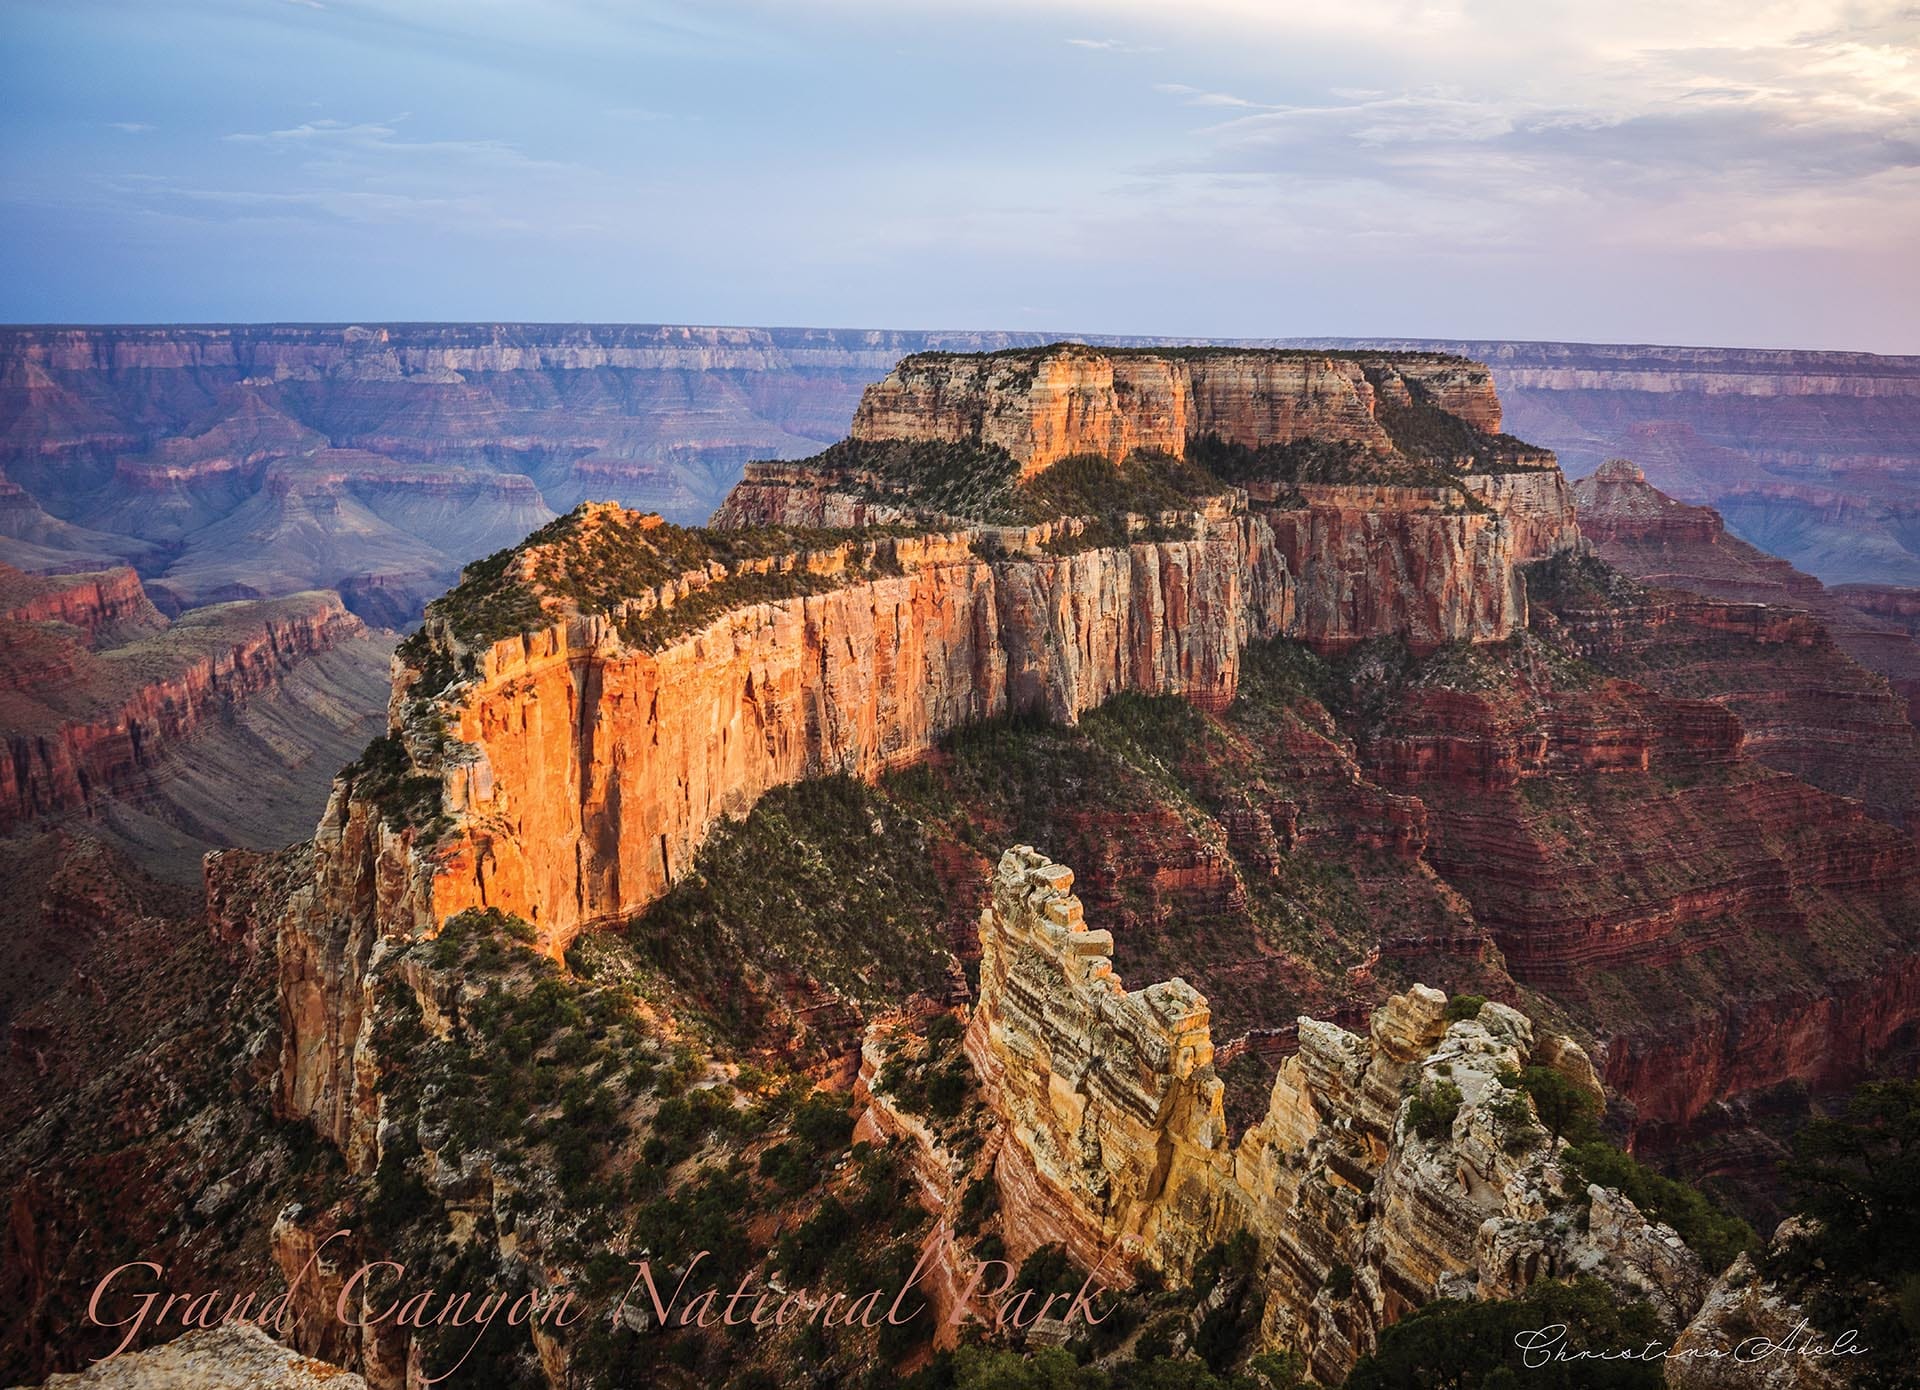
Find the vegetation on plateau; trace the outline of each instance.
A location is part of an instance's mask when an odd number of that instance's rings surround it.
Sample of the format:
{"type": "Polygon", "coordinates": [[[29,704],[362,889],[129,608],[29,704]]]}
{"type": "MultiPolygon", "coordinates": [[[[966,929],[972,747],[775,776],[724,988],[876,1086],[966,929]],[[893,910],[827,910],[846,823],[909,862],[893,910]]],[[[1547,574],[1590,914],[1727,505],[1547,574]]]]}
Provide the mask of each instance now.
{"type": "Polygon", "coordinates": [[[558,599],[583,614],[617,612],[631,600],[676,582],[690,580],[690,592],[669,606],[626,616],[622,634],[637,645],[654,644],[700,625],[728,607],[833,588],[869,574],[869,565],[884,563],[885,541],[909,528],[822,529],[777,527],[687,528],[639,514],[606,510],[591,513],[586,504],[536,530],[520,543],[466,567],[460,584],[427,607],[428,624],[401,645],[400,656],[416,663],[430,659],[433,627],[446,628],[469,650],[540,627],[549,619],[542,598],[558,599]],[[807,573],[804,556],[845,547],[851,561],[832,577],[807,573]]]}

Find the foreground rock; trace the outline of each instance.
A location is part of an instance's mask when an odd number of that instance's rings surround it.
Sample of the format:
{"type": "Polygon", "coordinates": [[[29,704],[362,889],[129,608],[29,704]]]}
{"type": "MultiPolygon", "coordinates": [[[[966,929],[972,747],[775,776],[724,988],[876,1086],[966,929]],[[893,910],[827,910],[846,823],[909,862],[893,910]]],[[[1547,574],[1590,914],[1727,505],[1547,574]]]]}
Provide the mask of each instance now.
{"type": "Polygon", "coordinates": [[[366,1380],[337,1366],[306,1357],[277,1342],[254,1324],[239,1323],[186,1333],[174,1341],[146,1351],[128,1353],[75,1374],[55,1375],[43,1384],[47,1390],[322,1390],[365,1390],[366,1380]]]}
{"type": "MultiPolygon", "coordinates": [[[[982,920],[981,990],[966,1044],[1007,1140],[995,1166],[1009,1248],[1016,1257],[1058,1240],[1088,1267],[1141,1262],[1176,1280],[1190,1275],[1213,1245],[1244,1232],[1257,1243],[1259,1282],[1268,1295],[1262,1339],[1304,1352],[1317,1378],[1334,1381],[1375,1344],[1380,1328],[1432,1298],[1516,1296],[1536,1279],[1584,1272],[1609,1282],[1623,1298],[1646,1299],[1673,1329],[1684,1325],[1706,1291],[1706,1274],[1672,1229],[1650,1223],[1619,1193],[1592,1187],[1584,1222],[1561,1198],[1560,1146],[1500,1078],[1535,1059],[1533,1025],[1513,1009],[1486,1003],[1473,1018],[1447,1022],[1445,995],[1419,985],[1376,1012],[1365,1037],[1311,1018],[1298,1020],[1299,1050],[1280,1067],[1265,1116],[1237,1145],[1228,1143],[1205,1000],[1178,978],[1126,992],[1111,970],[1112,935],[1086,925],[1068,870],[1021,846],[1001,858],[982,920]],[[1415,1124],[1413,1101],[1446,1091],[1453,1111],[1431,1127],[1415,1124]]],[[[1538,1052],[1592,1080],[1577,1051],[1559,1039],[1538,1052]]]]}

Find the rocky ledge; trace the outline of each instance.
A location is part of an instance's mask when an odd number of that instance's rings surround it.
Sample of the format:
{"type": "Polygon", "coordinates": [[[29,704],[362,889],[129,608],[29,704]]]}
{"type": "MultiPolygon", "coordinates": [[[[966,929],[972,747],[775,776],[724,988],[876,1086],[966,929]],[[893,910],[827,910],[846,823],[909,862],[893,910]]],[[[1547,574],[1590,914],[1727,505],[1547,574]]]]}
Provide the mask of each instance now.
{"type": "MultiPolygon", "coordinates": [[[[1247,349],[1127,350],[1058,345],[986,354],[919,353],[907,358],[864,394],[852,426],[854,439],[972,441],[1005,449],[1029,476],[1064,458],[1092,454],[1118,461],[1143,448],[1179,456],[1191,439],[1210,435],[1252,448],[1311,440],[1356,445],[1381,454],[1395,451],[1397,415],[1431,411],[1487,435],[1498,435],[1502,415],[1490,374],[1482,364],[1440,354],[1404,353],[1347,354],[1247,349]]],[[[1549,467],[1551,456],[1515,443],[1514,453],[1549,467]]]]}
{"type": "Polygon", "coordinates": [[[1001,857],[981,919],[981,986],[965,1045],[1005,1139],[994,1166],[1007,1248],[1016,1259],[1055,1241],[1117,1282],[1141,1266],[1186,1279],[1218,1242],[1252,1238],[1254,1278],[1265,1293],[1262,1340],[1303,1352],[1316,1378],[1332,1384],[1375,1345],[1380,1329],[1435,1297],[1512,1298],[1538,1279],[1592,1274],[1629,1299],[1646,1299],[1671,1330],[1683,1328],[1708,1291],[1702,1263],[1672,1229],[1649,1220],[1619,1191],[1581,1181],[1515,1080],[1527,1065],[1549,1068],[1580,1093],[1600,1099],[1600,1083],[1583,1051],[1563,1036],[1538,1036],[1527,1017],[1501,1004],[1467,1000],[1451,1010],[1444,994],[1418,985],[1376,1010],[1364,1036],[1313,1018],[1298,1019],[1298,1049],[1281,1064],[1264,1116],[1236,1145],[1229,1142],[1205,999],[1178,978],[1128,992],[1112,971],[1112,934],[1087,926],[1070,871],[1026,846],[1001,857]]]}

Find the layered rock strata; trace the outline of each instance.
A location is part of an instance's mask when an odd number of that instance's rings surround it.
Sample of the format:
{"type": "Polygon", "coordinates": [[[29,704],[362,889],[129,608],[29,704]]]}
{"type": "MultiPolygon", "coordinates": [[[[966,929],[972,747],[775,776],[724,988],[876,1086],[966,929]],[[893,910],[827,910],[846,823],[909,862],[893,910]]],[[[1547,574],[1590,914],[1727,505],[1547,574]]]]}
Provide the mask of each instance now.
{"type": "Polygon", "coordinates": [[[290,668],[309,657],[364,639],[367,632],[332,593],[307,593],[268,603],[223,605],[171,625],[155,611],[130,570],[33,582],[0,565],[0,582],[16,594],[0,624],[0,698],[9,756],[0,762],[0,830],[60,812],[87,809],[138,786],[166,753],[214,719],[284,682],[290,668]]]}
{"type": "Polygon", "coordinates": [[[1365,1036],[1308,1017],[1298,1020],[1298,1050],[1280,1066],[1264,1117],[1235,1145],[1228,1143],[1205,1000],[1178,978],[1128,992],[1112,972],[1112,934],[1087,926],[1068,870],[1024,846],[1002,856],[982,918],[981,992],[964,1043],[1006,1137],[995,1167],[1009,1249],[1015,1257],[1057,1240],[1086,1266],[1119,1272],[1143,1262],[1179,1279],[1217,1242],[1244,1232],[1257,1242],[1259,1283],[1267,1298],[1262,1339],[1303,1352],[1315,1376],[1331,1383],[1374,1345],[1381,1328],[1433,1297],[1512,1297],[1538,1278],[1592,1273],[1628,1297],[1647,1298],[1670,1327],[1683,1327],[1708,1287],[1700,1264],[1670,1229],[1649,1222],[1618,1192],[1591,1187],[1585,1228],[1554,1198],[1562,1188],[1556,1141],[1515,1117],[1501,1073],[1537,1061],[1593,1086],[1592,1065],[1564,1038],[1536,1042],[1530,1021],[1503,1005],[1485,1004],[1474,1019],[1448,1022],[1445,995],[1418,985],[1375,1012],[1365,1036]],[[1412,1099],[1445,1083],[1460,1102],[1440,1132],[1423,1134],[1411,1120],[1412,1099]]]}
{"type": "Polygon", "coordinates": [[[1920,746],[1910,725],[1920,696],[1920,646],[1909,614],[1920,609],[1920,590],[1825,588],[1817,579],[1729,534],[1718,511],[1677,501],[1654,488],[1636,464],[1617,458],[1575,484],[1582,529],[1605,561],[1645,583],[1699,594],[1716,604],[1665,604],[1658,638],[1663,654],[1636,675],[1664,689],[1713,681],[1713,696],[1738,713],[1749,730],[1749,746],[1760,760],[1831,790],[1858,797],[1883,818],[1911,826],[1920,803],[1920,746]],[[1749,663],[1729,662],[1719,635],[1742,623],[1757,635],[1749,663]],[[1688,649],[1704,660],[1677,660],[1688,649]]]}
{"type": "Polygon", "coordinates": [[[1376,452],[1392,452],[1393,441],[1379,417],[1381,401],[1410,405],[1414,391],[1480,431],[1498,433],[1502,413],[1489,373],[1477,363],[1435,354],[1378,355],[1365,360],[1307,352],[1194,350],[1181,354],[1118,351],[1059,345],[1045,349],[965,356],[928,352],[907,358],[864,394],[851,427],[853,439],[968,441],[1003,448],[1019,462],[1025,477],[1069,456],[1093,454],[1118,461],[1141,449],[1182,456],[1190,439],[1207,435],[1250,446],[1314,441],[1355,444],[1376,452]]]}

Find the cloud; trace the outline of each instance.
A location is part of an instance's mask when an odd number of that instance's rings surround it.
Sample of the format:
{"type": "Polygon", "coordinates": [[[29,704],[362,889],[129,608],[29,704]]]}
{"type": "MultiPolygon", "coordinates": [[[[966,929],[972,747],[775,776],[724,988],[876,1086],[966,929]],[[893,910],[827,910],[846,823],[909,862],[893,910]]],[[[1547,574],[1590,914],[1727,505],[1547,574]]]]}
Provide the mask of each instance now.
{"type": "Polygon", "coordinates": [[[1206,91],[1180,83],[1160,83],[1154,85],[1154,90],[1162,94],[1181,98],[1189,106],[1200,106],[1275,109],[1228,93],[1206,91]]]}
{"type": "MultiPolygon", "coordinates": [[[[1585,32],[1559,16],[1550,45],[1525,34],[1477,33],[1487,51],[1452,62],[1408,64],[1409,71],[1447,67],[1446,84],[1331,84],[1308,99],[1264,101],[1190,83],[1160,83],[1154,90],[1188,107],[1215,109],[1227,118],[1187,132],[1185,152],[1142,167],[1144,194],[1175,205],[1200,188],[1243,209],[1284,204],[1286,226],[1312,212],[1325,234],[1364,234],[1371,219],[1467,237],[1477,246],[1535,246],[1547,252],[1604,244],[1670,249],[1884,246],[1920,220],[1920,10],[1891,8],[1877,23],[1821,25],[1819,5],[1723,13],[1730,41],[1709,43],[1687,16],[1647,16],[1625,1],[1585,32]]],[[[1372,40],[1358,47],[1376,74],[1392,72],[1402,41],[1372,40]]],[[[1306,94],[1312,87],[1288,72],[1275,85],[1306,94]]]]}
{"type": "Polygon", "coordinates": [[[131,135],[143,134],[155,131],[157,127],[151,123],[114,121],[106,123],[108,127],[131,135]]]}
{"type": "Polygon", "coordinates": [[[528,155],[516,143],[490,138],[454,138],[410,139],[402,137],[401,126],[411,118],[408,112],[385,120],[353,122],[324,118],[270,131],[230,133],[222,138],[227,143],[298,151],[316,160],[348,161],[357,158],[387,161],[406,159],[442,162],[450,160],[526,169],[577,170],[581,167],[566,161],[544,160],[528,155]]]}
{"type": "Polygon", "coordinates": [[[1161,51],[1158,47],[1137,44],[1115,38],[1094,38],[1076,37],[1065,39],[1066,45],[1088,50],[1127,54],[1140,54],[1155,53],[1161,51]]]}

